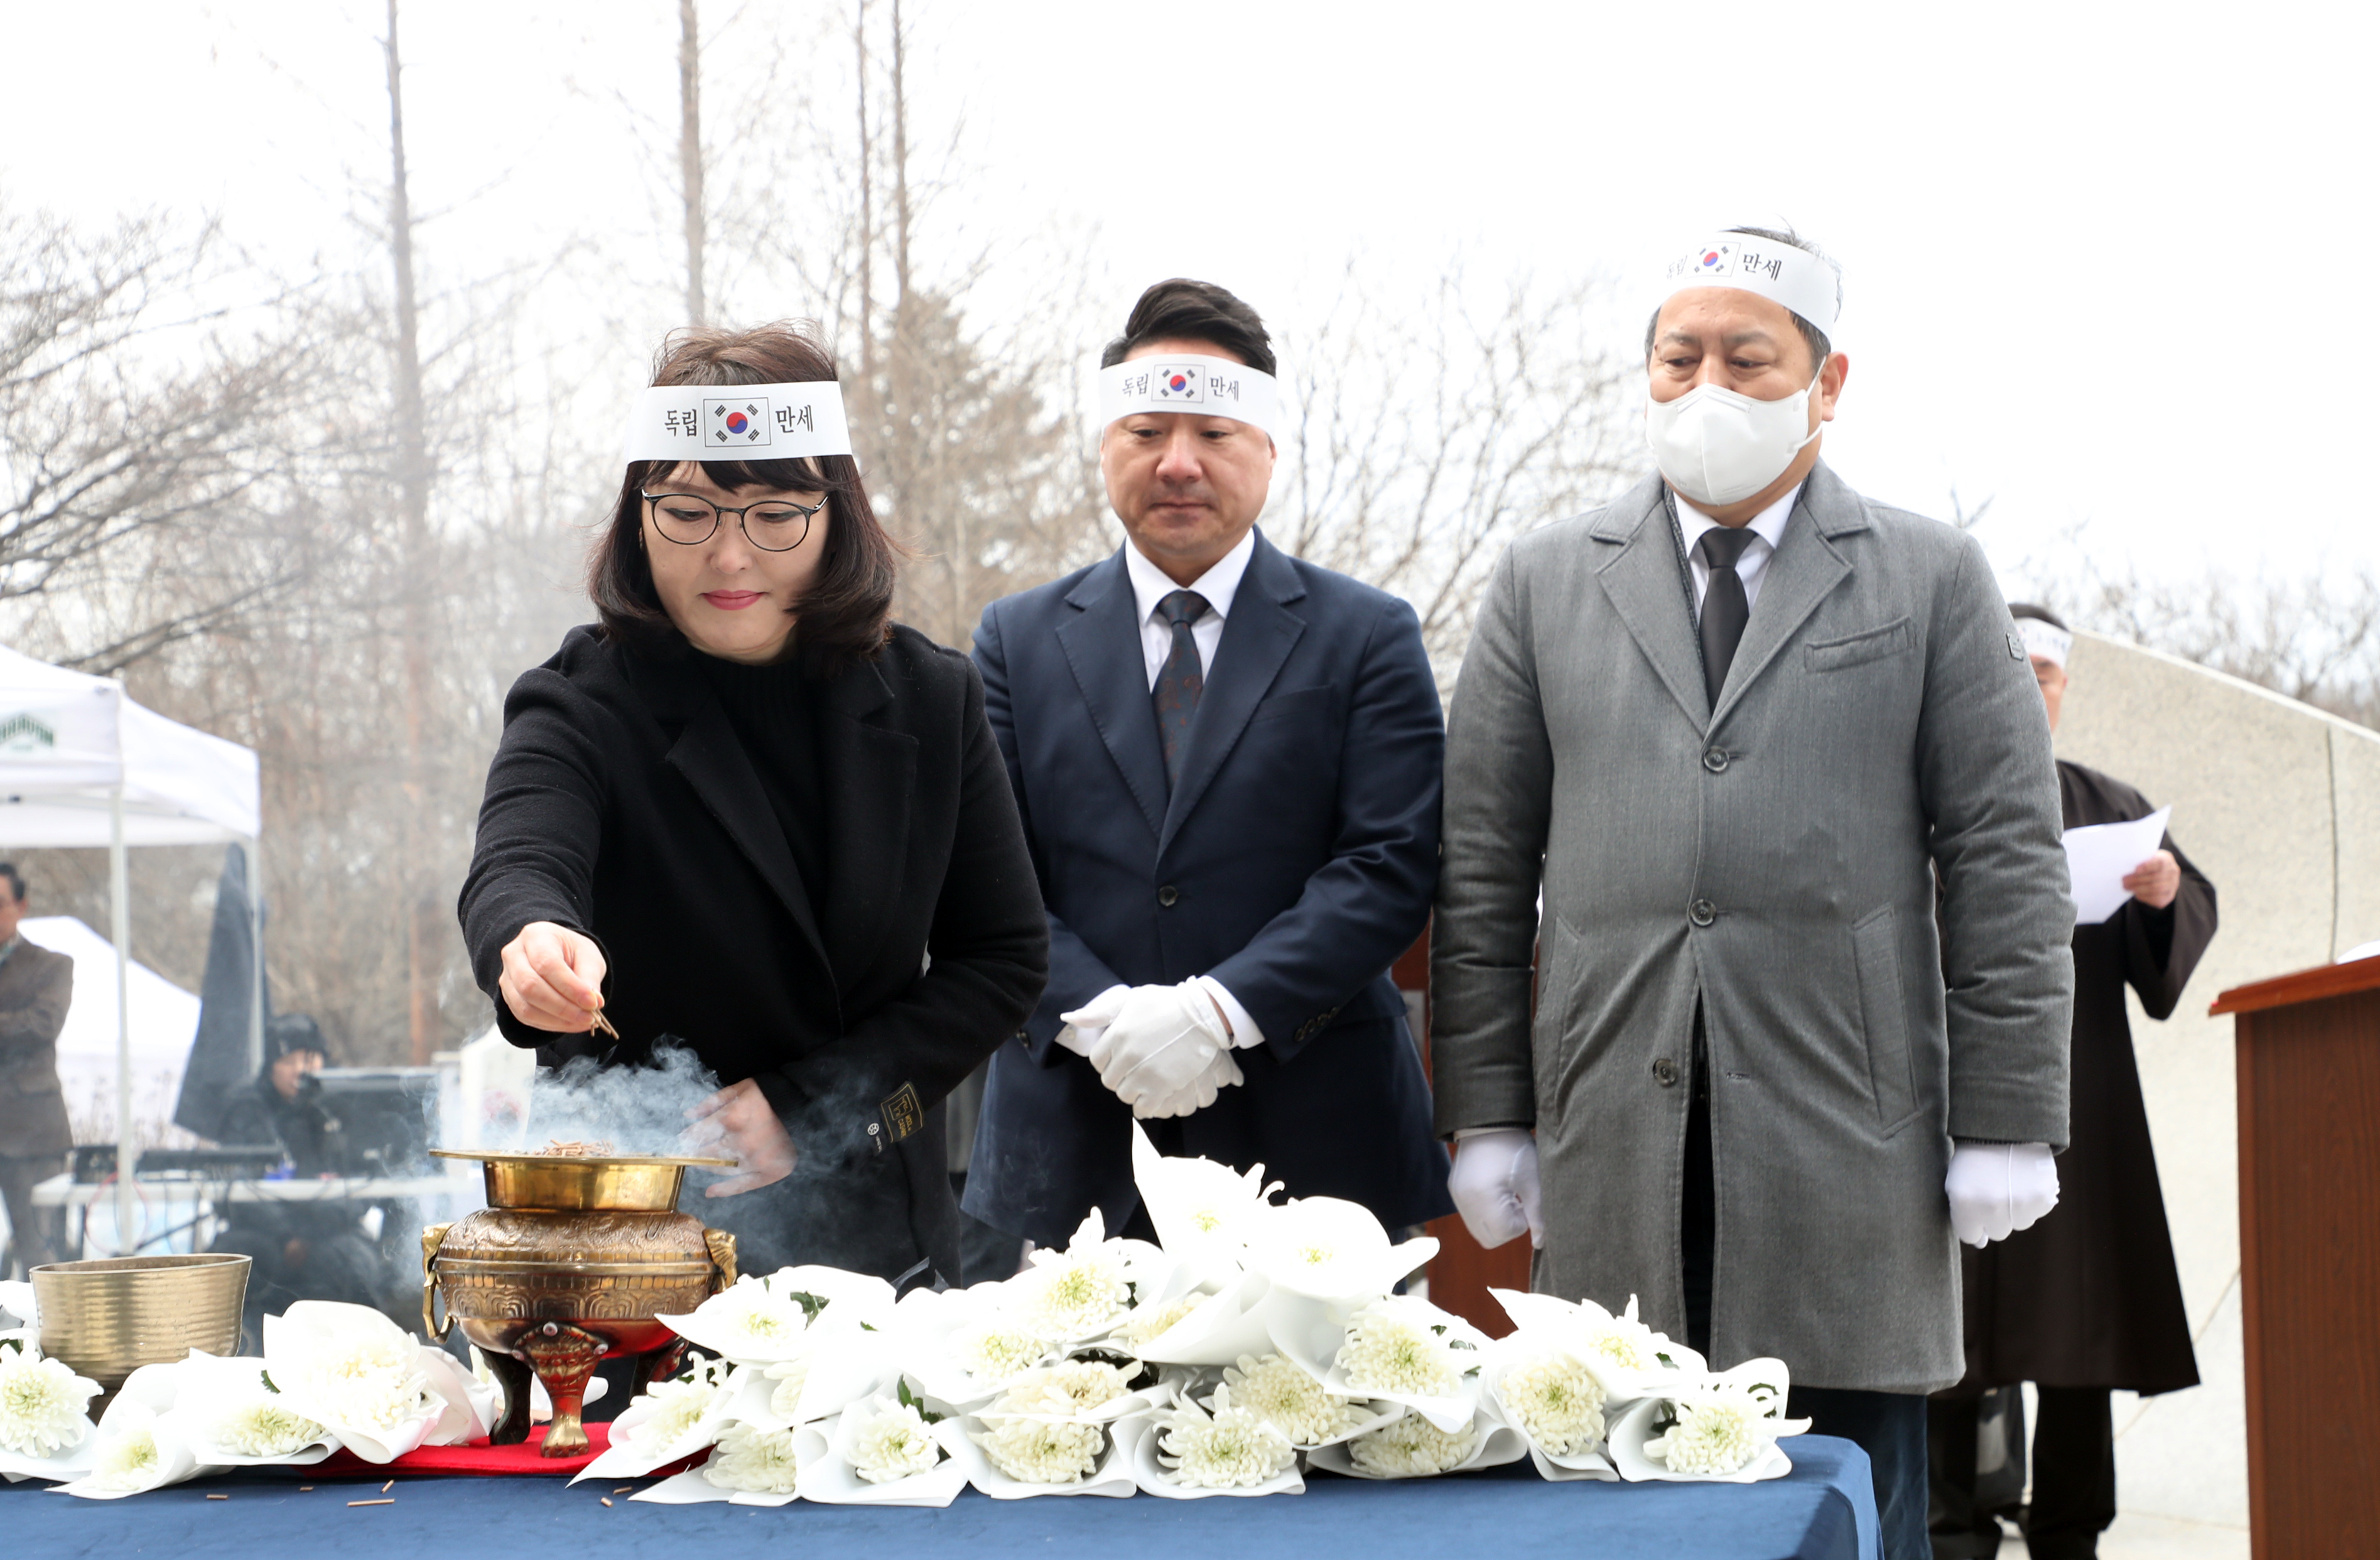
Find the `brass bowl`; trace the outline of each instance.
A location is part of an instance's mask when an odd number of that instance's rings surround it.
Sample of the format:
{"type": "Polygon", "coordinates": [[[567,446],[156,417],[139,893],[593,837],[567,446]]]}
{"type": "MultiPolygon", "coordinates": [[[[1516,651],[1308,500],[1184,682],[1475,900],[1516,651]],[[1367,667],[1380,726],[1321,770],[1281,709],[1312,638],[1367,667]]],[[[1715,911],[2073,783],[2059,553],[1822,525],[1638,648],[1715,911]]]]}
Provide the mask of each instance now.
{"type": "Polygon", "coordinates": [[[109,1399],[134,1370],[144,1364],[179,1362],[192,1348],[225,1357],[238,1353],[244,1297],[252,1263],[240,1253],[108,1257],[33,1267],[30,1275],[41,1319],[40,1349],[100,1384],[109,1399]]]}
{"type": "Polygon", "coordinates": [[[573,1212],[659,1212],[674,1210],[687,1167],[735,1167],[736,1161],[705,1157],[620,1155],[595,1156],[432,1150],[432,1156],[483,1161],[485,1197],[490,1207],[573,1212]]]}

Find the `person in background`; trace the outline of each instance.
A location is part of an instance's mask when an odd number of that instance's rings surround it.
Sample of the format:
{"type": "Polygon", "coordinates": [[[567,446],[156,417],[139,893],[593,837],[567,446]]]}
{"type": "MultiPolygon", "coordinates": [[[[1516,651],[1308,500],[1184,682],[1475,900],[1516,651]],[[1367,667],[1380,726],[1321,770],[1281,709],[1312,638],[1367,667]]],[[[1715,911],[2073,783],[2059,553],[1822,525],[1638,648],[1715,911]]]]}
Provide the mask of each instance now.
{"type": "MultiPolygon", "coordinates": [[[[2034,1382],[2039,1415],[2032,1437],[2032,1499],[2022,1518],[2031,1554],[2043,1560],[2092,1556],[2117,1510],[2110,1390],[2152,1395],[2194,1386],[2199,1379],[2131,1040],[2124,992],[2131,986],[2150,1019],[2168,1018],[2217,927],[2216,889],[2168,837],[2122,883],[2133,897],[2105,923],[2073,928],[2075,990],[2071,1041],[2071,1144],[2058,1158],[2060,1202],[2036,1223],[1997,1244],[1963,1252],[1966,1378],[1929,1405],[1933,1545],[1938,1560],[1998,1554],[2002,1510],[1977,1509],[1978,1401],[1985,1391],[2034,1382]]],[[[2062,758],[2055,764],[2067,829],[2144,818],[2155,810],[2132,786],[2062,758]]],[[[2035,605],[2011,607],[2054,731],[2060,716],[2072,635],[2054,614],[2035,605]]]]}
{"type": "Polygon", "coordinates": [[[16,865],[0,862],[0,1180],[17,1265],[26,1270],[52,1260],[41,1216],[31,1199],[35,1184],[62,1172],[73,1141],[55,1064],[55,1048],[72,998],[73,962],[70,957],[26,941],[18,929],[28,910],[27,889],[16,865]]]}
{"type": "Polygon", "coordinates": [[[1331,1195],[1365,1204],[1393,1231],[1451,1212],[1425,1078],[1389,968],[1425,928],[1436,870],[1443,730],[1436,686],[1413,607],[1390,594],[1279,551],[1256,526],[1274,468],[1275,357],[1257,310],[1220,285],[1178,278],[1149,286],[1102,355],[1100,469],[1126,542],[1105,561],[986,609],[974,652],[1049,913],[1050,980],[1037,1010],[993,1058],[965,1205],[997,1229],[1062,1245],[1095,1205],[1110,1231],[1146,1226],[1130,1170],[1133,1122],[1140,1118],[1160,1151],[1265,1168],[1294,1196],[1331,1195]]]}
{"type": "MultiPolygon", "coordinates": [[[[360,1223],[367,1204],[342,1196],[319,1200],[228,1201],[225,1227],[210,1247],[212,1252],[246,1253],[253,1262],[245,1305],[251,1346],[261,1340],[261,1318],[303,1298],[379,1306],[384,1298],[388,1267],[360,1223]]],[[[338,1171],[330,1159],[330,1119],[309,1082],[325,1065],[328,1048],[315,1020],[304,1014],[281,1014],[269,1019],[264,1033],[266,1058],[251,1086],[232,1096],[215,1141],[226,1147],[279,1149],[294,1181],[330,1180],[338,1171]]]]}
{"type": "Polygon", "coordinates": [[[2055,1203],[2054,1151],[2066,1142],[2071,915],[2048,732],[2016,629],[1977,543],[1953,527],[1863,498],[1819,458],[1851,366],[1838,346],[1839,271],[1797,235],[1731,229],[1678,253],[1645,330],[1645,431],[1658,471],[1605,508],[1516,540],[1492,576],[1451,705],[1433,973],[1433,1060],[1439,1131],[1458,1139],[1452,1196],[1482,1243],[1539,1235],[1535,1289],[1618,1306],[1639,1295],[1645,1320],[1726,1366],[1769,1355],[1791,1367],[1790,1412],[1869,1453],[1888,1560],[1927,1554],[1926,1396],[1961,1376],[1958,1240],[2003,1238],[2055,1203]]]}

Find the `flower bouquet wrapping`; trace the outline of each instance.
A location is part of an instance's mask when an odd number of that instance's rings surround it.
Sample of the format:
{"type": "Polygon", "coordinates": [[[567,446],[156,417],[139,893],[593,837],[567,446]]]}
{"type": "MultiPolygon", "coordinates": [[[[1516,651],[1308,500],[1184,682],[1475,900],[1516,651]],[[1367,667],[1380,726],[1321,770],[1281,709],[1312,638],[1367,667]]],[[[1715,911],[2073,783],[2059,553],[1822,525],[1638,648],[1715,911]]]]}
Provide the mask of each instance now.
{"type": "Polygon", "coordinates": [[[969,1481],[993,1498],[1014,1499],[1041,1493],[1129,1495],[1135,1488],[1128,1456],[1139,1420],[1171,1400],[1172,1393],[1147,1366],[1129,1358],[1103,1352],[1043,1368],[1016,1380],[995,1402],[961,1420],[963,1455],[969,1463],[969,1481]]]}
{"type": "Polygon", "coordinates": [[[969,1481],[970,1463],[959,1451],[960,1417],[917,1395],[903,1380],[892,1397],[878,1395],[848,1406],[824,1430],[819,1453],[803,1463],[799,1490],[802,1498],[830,1504],[946,1507],[969,1481]]]}
{"type": "Polygon", "coordinates": [[[1632,1481],[1711,1481],[1746,1483],[1782,1477],[1791,1470],[1791,1462],[1776,1441],[1807,1431],[1811,1421],[1782,1417],[1791,1385],[1786,1366],[1775,1359],[1754,1359],[1727,1371],[1676,1384],[1630,1405],[1612,1426],[1609,1437],[1611,1460],[1622,1477],[1632,1481]]]}
{"type": "MultiPolygon", "coordinates": [[[[93,1465],[95,1427],[88,1412],[90,1401],[103,1390],[97,1382],[79,1375],[62,1361],[41,1355],[36,1328],[30,1326],[0,1334],[0,1474],[12,1482],[30,1478],[67,1481],[90,1472],[93,1465]]],[[[30,1316],[30,1301],[18,1314],[30,1316]]]]}

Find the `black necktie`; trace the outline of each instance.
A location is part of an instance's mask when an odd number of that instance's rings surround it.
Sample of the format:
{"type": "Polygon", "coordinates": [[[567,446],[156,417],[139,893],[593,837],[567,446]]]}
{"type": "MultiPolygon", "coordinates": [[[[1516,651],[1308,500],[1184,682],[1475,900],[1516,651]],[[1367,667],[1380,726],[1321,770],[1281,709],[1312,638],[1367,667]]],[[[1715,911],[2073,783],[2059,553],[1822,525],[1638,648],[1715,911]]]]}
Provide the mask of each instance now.
{"type": "Polygon", "coordinates": [[[1736,564],[1757,534],[1749,527],[1714,526],[1703,533],[1695,547],[1707,568],[1708,581],[1702,605],[1699,629],[1709,703],[1716,711],[1726,678],[1748,620],[1750,607],[1736,564]]]}
{"type": "Polygon", "coordinates": [[[1184,589],[1168,593],[1159,603],[1160,611],[1172,627],[1172,645],[1152,693],[1170,792],[1178,780],[1183,753],[1203,688],[1203,672],[1191,625],[1209,611],[1209,603],[1196,592],[1184,589]]]}

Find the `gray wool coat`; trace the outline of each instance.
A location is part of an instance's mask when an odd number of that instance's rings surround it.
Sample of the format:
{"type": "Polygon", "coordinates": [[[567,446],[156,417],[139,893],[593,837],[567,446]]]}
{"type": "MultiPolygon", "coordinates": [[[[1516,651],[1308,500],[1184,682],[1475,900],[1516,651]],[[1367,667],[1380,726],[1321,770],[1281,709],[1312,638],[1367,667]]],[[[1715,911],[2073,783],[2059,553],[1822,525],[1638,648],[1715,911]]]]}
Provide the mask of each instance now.
{"type": "Polygon", "coordinates": [[[1943,1186],[1953,1139],[2066,1143],[2072,924],[2049,732],[2026,654],[1979,547],[1953,527],[1864,501],[1820,463],[1793,507],[1714,712],[1706,696],[1684,560],[1658,476],[1606,508],[1522,538],[1500,562],[1482,608],[1451,706],[1433,961],[1433,1058],[1438,1127],[1535,1126],[1548,1230],[1533,1276],[1537,1290],[1618,1306],[1637,1294],[1651,1325],[1683,1337],[1680,1227],[1696,1001],[1705,1010],[1718,1210],[1711,1352],[1716,1365],[1773,1354],[1807,1385],[1921,1393],[1952,1384],[1962,1373],[1958,1252],[1943,1186]]]}

